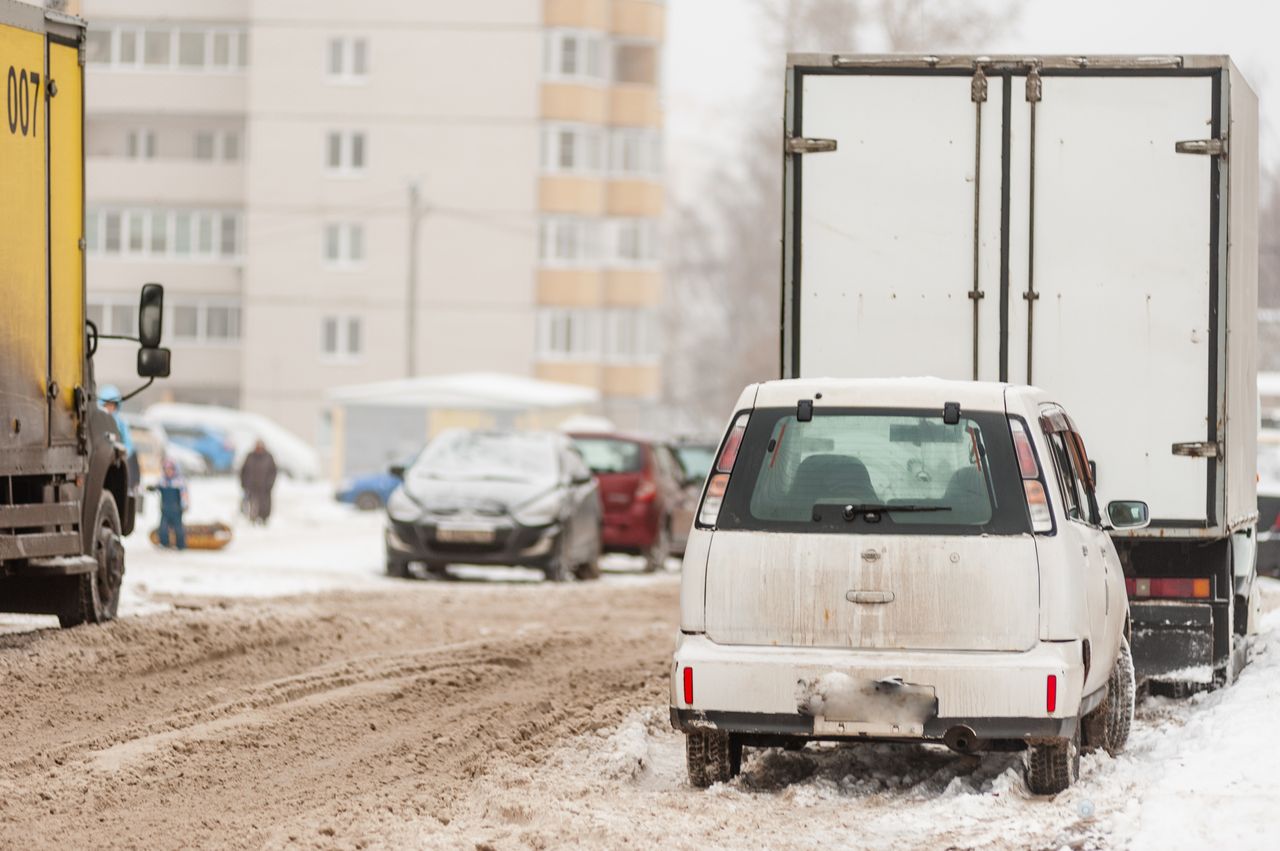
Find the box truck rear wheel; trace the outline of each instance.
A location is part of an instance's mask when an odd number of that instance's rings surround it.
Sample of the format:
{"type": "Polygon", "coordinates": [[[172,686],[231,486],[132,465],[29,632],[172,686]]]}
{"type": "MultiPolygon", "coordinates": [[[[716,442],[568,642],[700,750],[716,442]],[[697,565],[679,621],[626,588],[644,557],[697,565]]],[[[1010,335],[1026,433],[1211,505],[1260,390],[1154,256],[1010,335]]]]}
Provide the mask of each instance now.
{"type": "Polygon", "coordinates": [[[100,498],[94,526],[91,555],[96,563],[95,571],[71,577],[65,592],[63,611],[59,613],[60,625],[65,628],[87,623],[100,623],[114,619],[117,613],[124,568],[125,555],[120,533],[121,524],[117,507],[110,493],[103,493],[100,498]]]}

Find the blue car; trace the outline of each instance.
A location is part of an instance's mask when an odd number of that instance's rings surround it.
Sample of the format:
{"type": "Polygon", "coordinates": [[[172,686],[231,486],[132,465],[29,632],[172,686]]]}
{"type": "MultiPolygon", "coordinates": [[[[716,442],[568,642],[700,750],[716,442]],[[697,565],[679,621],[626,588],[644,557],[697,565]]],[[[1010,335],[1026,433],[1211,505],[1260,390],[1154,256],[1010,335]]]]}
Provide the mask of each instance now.
{"type": "Polygon", "coordinates": [[[164,428],[170,441],[199,453],[207,461],[210,473],[221,474],[232,472],[235,468],[236,454],[235,445],[225,433],[207,426],[184,424],[176,424],[165,422],[164,428]]]}
{"type": "Polygon", "coordinates": [[[376,510],[385,505],[392,492],[401,484],[401,480],[388,471],[384,471],[346,478],[334,496],[337,501],[355,506],[361,510],[376,510]]]}

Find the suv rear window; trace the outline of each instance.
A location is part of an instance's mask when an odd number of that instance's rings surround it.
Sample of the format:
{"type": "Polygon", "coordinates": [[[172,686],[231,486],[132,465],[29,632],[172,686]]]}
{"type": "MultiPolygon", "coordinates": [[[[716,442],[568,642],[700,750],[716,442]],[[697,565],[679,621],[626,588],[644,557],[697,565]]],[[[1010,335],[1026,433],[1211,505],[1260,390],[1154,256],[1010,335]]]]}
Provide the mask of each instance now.
{"type": "Polygon", "coordinates": [[[574,442],[591,471],[596,474],[627,473],[639,472],[642,468],[643,453],[641,444],[628,440],[609,438],[574,438],[574,442]]]}
{"type": "Polygon", "coordinates": [[[801,532],[844,532],[900,534],[1016,534],[1030,531],[1008,424],[1004,413],[966,412],[955,426],[944,424],[941,410],[816,409],[810,422],[798,422],[794,409],[758,409],[752,413],[717,523],[717,528],[801,532]]]}

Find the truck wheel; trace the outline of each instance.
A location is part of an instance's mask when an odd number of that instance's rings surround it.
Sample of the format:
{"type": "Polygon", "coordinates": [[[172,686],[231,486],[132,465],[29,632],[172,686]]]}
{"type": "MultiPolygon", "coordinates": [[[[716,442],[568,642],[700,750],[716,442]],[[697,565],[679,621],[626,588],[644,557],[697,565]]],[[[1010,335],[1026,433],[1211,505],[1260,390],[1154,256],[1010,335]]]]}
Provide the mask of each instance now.
{"type": "Polygon", "coordinates": [[[97,564],[93,572],[73,576],[66,592],[63,611],[58,615],[61,626],[67,628],[86,623],[101,623],[114,619],[117,614],[121,587],[125,564],[125,556],[120,533],[121,526],[117,507],[110,493],[103,493],[100,499],[95,521],[91,555],[97,564]]]}
{"type": "Polygon", "coordinates": [[[728,733],[717,731],[693,730],[686,732],[686,761],[688,778],[691,785],[698,788],[706,788],[716,783],[727,782],[738,775],[741,767],[742,747],[740,740],[728,733]]]}
{"type": "Polygon", "coordinates": [[[1026,761],[1025,778],[1029,789],[1033,794],[1042,795],[1056,794],[1070,787],[1079,776],[1080,756],[1080,721],[1073,736],[1069,738],[1029,744],[1026,761]]]}
{"type": "Polygon", "coordinates": [[[1122,637],[1119,652],[1107,685],[1107,695],[1101,704],[1083,720],[1083,747],[1086,753],[1101,747],[1114,757],[1123,751],[1128,739],[1133,716],[1136,689],[1133,663],[1128,641],[1122,637]]]}

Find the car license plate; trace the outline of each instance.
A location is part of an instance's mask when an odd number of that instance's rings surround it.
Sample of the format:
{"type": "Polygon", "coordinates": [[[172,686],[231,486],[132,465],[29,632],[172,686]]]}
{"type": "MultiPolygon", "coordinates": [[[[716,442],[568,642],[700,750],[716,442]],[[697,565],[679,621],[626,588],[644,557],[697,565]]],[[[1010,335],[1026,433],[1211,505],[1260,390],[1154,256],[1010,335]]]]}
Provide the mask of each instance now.
{"type": "Polygon", "coordinates": [[[436,539],[442,542],[451,543],[492,543],[496,538],[496,530],[493,526],[445,524],[437,527],[436,539]]]}

